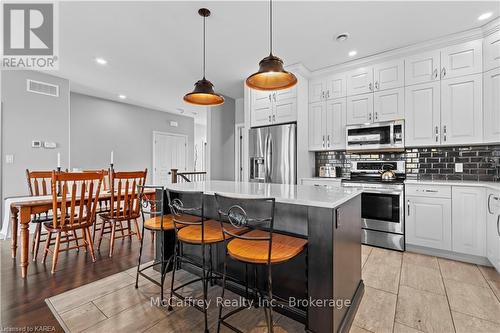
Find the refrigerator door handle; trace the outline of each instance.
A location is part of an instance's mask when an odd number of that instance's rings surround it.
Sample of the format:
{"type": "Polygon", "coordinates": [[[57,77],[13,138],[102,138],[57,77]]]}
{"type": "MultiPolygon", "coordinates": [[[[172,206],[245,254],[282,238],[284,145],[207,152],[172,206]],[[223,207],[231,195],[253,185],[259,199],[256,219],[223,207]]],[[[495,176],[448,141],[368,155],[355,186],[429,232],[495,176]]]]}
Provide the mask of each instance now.
{"type": "Polygon", "coordinates": [[[273,151],[272,147],[273,145],[272,140],[272,136],[270,132],[268,135],[268,144],[266,152],[267,152],[267,156],[266,157],[268,161],[268,166],[267,181],[270,182],[273,180],[271,178],[273,166],[272,163],[272,157],[273,151]]]}

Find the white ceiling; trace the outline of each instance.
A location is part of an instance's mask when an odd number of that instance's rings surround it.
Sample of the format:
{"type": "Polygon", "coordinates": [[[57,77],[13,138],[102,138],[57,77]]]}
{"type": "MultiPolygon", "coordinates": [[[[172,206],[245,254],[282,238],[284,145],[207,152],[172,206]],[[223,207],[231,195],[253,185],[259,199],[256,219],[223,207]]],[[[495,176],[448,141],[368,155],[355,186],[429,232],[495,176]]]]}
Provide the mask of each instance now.
{"type": "MultiPolygon", "coordinates": [[[[127,102],[176,113],[182,108],[187,116],[197,111],[196,121],[203,122],[206,109],[187,105],[181,97],[193,88],[193,84],[201,78],[202,20],[196,11],[201,7],[208,7],[213,15],[207,19],[207,78],[213,82],[217,92],[237,99],[243,96],[243,80],[257,69],[259,60],[268,54],[268,1],[243,2],[185,1],[181,2],[60,2],[60,75],[70,79],[73,91],[114,99],[120,94],[128,95],[127,102]],[[109,61],[105,67],[94,63],[95,57],[102,57],[109,61]]],[[[499,1],[460,1],[384,2],[342,2],[280,1],[274,3],[274,53],[284,59],[285,64],[303,63],[310,71],[358,58],[473,28],[487,23],[476,18],[484,12],[493,11],[492,19],[499,14],[499,1]],[[335,35],[348,32],[350,39],[343,43],[334,42],[335,35]],[[358,51],[357,56],[349,59],[347,52],[354,49],[358,51]]]]}

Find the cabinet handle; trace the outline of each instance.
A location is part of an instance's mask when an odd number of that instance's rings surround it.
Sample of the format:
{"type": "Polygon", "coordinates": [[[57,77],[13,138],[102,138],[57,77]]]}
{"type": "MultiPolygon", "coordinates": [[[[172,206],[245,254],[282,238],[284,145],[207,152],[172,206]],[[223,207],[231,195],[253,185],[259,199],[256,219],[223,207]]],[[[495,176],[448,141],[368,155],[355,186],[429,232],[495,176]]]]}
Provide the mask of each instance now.
{"type": "Polygon", "coordinates": [[[269,122],[271,122],[271,115],[269,115],[269,122]]]}
{"type": "Polygon", "coordinates": [[[444,78],[446,75],[446,71],[445,67],[443,67],[441,73],[441,78],[444,78]]]}
{"type": "Polygon", "coordinates": [[[378,112],[375,112],[375,120],[378,120],[378,112]]]}
{"type": "Polygon", "coordinates": [[[321,94],[321,99],[325,99],[325,93],[323,90],[321,94]]]}
{"type": "Polygon", "coordinates": [[[435,128],[435,141],[438,142],[439,134],[439,128],[437,125],[435,128]]]}
{"type": "Polygon", "coordinates": [[[322,147],[325,148],[325,137],[323,134],[322,139],[322,147]]]}
{"type": "Polygon", "coordinates": [[[368,118],[371,122],[372,118],[372,114],[370,114],[372,113],[368,114],[368,118]]]}
{"type": "Polygon", "coordinates": [[[425,189],[424,192],[429,193],[437,193],[438,191],[437,190],[433,190],[425,189]]]}
{"type": "Polygon", "coordinates": [[[497,233],[500,237],[500,213],[497,218],[497,233]]]}
{"type": "Polygon", "coordinates": [[[272,116],[273,122],[275,122],[275,115],[272,116]]]}
{"type": "Polygon", "coordinates": [[[372,83],[369,83],[369,90],[372,91],[373,91],[373,88],[372,83]]]}
{"type": "Polygon", "coordinates": [[[433,74],[434,75],[432,75],[435,80],[438,76],[438,70],[436,69],[434,69],[433,74]]]}
{"type": "Polygon", "coordinates": [[[375,83],[375,89],[379,90],[379,84],[377,80],[375,83]]]}
{"type": "Polygon", "coordinates": [[[410,200],[407,200],[407,215],[410,216],[410,200]]]}
{"type": "Polygon", "coordinates": [[[329,90],[327,90],[326,95],[327,98],[331,97],[329,95],[329,90]]]}
{"type": "Polygon", "coordinates": [[[444,142],[446,142],[447,138],[447,128],[445,124],[443,127],[444,142]]]}
{"type": "Polygon", "coordinates": [[[273,93],[273,97],[275,102],[276,102],[276,93],[277,92],[273,93]]]}
{"type": "Polygon", "coordinates": [[[327,138],[327,147],[330,147],[330,136],[328,133],[327,138]]]}
{"type": "Polygon", "coordinates": [[[271,94],[269,94],[268,96],[269,98],[270,103],[271,101],[271,94]]]}

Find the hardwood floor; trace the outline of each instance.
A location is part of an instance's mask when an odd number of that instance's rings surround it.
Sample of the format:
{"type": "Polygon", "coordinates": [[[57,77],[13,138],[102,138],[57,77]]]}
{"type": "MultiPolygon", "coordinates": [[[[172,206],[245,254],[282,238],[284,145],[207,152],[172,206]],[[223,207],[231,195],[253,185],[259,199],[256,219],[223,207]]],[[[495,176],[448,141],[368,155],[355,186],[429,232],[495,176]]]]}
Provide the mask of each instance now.
{"type": "MultiPolygon", "coordinates": [[[[79,253],[74,250],[64,253],[60,253],[56,272],[53,276],[50,272],[51,266],[51,258],[50,253],[44,266],[41,262],[42,248],[39,254],[38,262],[30,262],[27,279],[20,279],[19,252],[16,259],[11,259],[10,240],[0,241],[1,290],[1,308],[0,327],[53,326],[55,330],[49,329],[49,331],[62,332],[62,329],[45,303],[45,299],[64,292],[131,268],[137,264],[140,243],[135,237],[131,241],[127,238],[116,242],[113,257],[109,259],[109,240],[104,239],[100,252],[96,252],[96,262],[92,263],[90,256],[81,249],[79,253]]],[[[144,261],[153,260],[154,248],[150,233],[146,232],[143,255],[144,261]]]]}

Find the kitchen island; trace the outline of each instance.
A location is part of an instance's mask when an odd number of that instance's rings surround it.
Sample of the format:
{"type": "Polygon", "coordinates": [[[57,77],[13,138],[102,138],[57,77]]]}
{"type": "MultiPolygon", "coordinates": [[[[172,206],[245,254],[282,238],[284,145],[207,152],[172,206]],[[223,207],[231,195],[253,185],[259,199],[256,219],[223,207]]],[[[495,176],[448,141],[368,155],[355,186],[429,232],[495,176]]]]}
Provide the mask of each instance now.
{"type": "MultiPolygon", "coordinates": [[[[289,301],[289,306],[275,310],[303,323],[308,332],[348,332],[364,290],[361,274],[361,210],[360,189],[344,188],[339,185],[330,186],[289,185],[222,181],[208,181],[193,183],[181,183],[168,185],[172,190],[201,191],[205,194],[205,214],[207,218],[217,218],[217,213],[214,193],[237,197],[266,197],[275,198],[276,202],[274,230],[280,232],[308,239],[307,248],[302,254],[285,263],[273,266],[273,293],[283,299],[289,301]]],[[[245,281],[245,265],[233,260],[228,260],[228,273],[241,281],[245,281]]],[[[223,244],[218,244],[213,253],[215,270],[221,272],[225,253],[223,244]]],[[[259,288],[264,288],[266,279],[265,269],[260,266],[257,272],[259,288]]],[[[191,256],[201,255],[199,246],[187,246],[182,250],[191,256]]],[[[165,234],[167,246],[163,250],[167,254],[172,253],[173,234],[165,234]]],[[[243,296],[244,286],[233,285],[231,289],[243,296]]]]}

